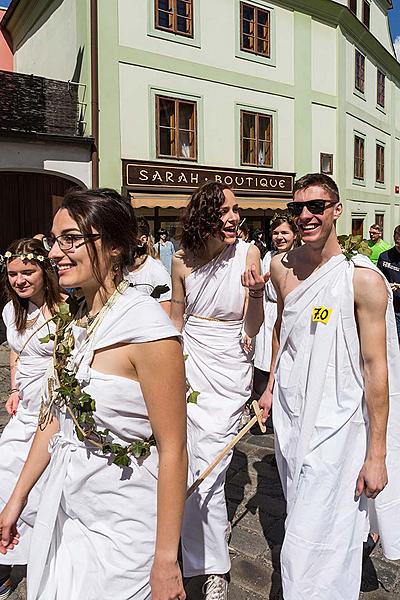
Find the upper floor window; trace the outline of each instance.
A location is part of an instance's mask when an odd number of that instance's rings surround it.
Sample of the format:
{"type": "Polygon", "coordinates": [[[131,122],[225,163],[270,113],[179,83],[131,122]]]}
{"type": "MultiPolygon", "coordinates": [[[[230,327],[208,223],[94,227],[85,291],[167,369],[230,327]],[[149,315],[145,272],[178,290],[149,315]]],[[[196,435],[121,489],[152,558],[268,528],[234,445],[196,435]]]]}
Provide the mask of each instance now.
{"type": "Polygon", "coordinates": [[[272,167],[273,163],[272,144],[272,116],[253,112],[241,111],[241,164],[246,165],[272,167]]]}
{"type": "Polygon", "coordinates": [[[376,182],[379,183],[384,183],[384,155],[385,147],[377,142],[376,147],[376,182]]]}
{"type": "Polygon", "coordinates": [[[155,28],[186,36],[193,37],[193,0],[155,0],[155,28]]]}
{"type": "Polygon", "coordinates": [[[348,5],[350,10],[356,15],[357,15],[357,0],[349,0],[349,1],[348,5]]]}
{"type": "Polygon", "coordinates": [[[365,26],[369,29],[370,25],[370,5],[369,1],[365,0],[363,0],[362,17],[362,21],[365,26]]]}
{"type": "Polygon", "coordinates": [[[271,28],[271,18],[270,11],[262,9],[252,5],[241,2],[240,7],[240,44],[241,50],[269,58],[271,54],[271,42],[270,38],[271,28]]]}
{"type": "Polygon", "coordinates": [[[354,138],[354,179],[364,180],[364,152],[365,142],[364,138],[360,137],[356,135],[354,138]]]}
{"type": "Polygon", "coordinates": [[[362,93],[364,93],[365,85],[365,57],[357,50],[355,50],[355,88],[362,93]]]}
{"type": "Polygon", "coordinates": [[[325,174],[332,175],[333,173],[333,154],[321,153],[320,156],[320,172],[325,174]]]}
{"type": "Polygon", "coordinates": [[[382,107],[386,106],[385,105],[385,74],[378,70],[377,73],[377,104],[382,107]]]}
{"type": "Polygon", "coordinates": [[[196,160],[197,156],[197,109],[196,102],[168,97],[156,96],[156,125],[157,157],[175,158],[186,160],[196,160]]]}

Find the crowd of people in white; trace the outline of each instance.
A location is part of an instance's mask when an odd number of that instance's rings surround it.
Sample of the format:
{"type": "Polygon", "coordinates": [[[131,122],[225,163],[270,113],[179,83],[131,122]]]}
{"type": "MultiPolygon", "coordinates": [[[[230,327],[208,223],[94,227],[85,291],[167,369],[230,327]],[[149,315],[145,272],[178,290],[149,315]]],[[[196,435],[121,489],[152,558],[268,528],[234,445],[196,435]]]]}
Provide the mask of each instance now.
{"type": "Polygon", "coordinates": [[[201,577],[203,600],[226,600],[229,580],[228,521],[223,485],[233,452],[228,453],[188,498],[187,490],[237,433],[246,404],[256,394],[265,422],[272,410],[277,464],[287,504],[285,536],[281,554],[282,593],[284,600],[358,600],[363,556],[380,539],[386,557],[400,560],[400,468],[397,458],[400,448],[400,400],[399,347],[393,303],[394,288],[367,256],[344,254],[335,233],[342,208],[336,183],[326,175],[310,174],[297,180],[287,214],[275,216],[271,224],[272,250],[261,259],[258,247],[239,238],[239,206],[231,189],[219,183],[206,183],[192,194],[183,218],[178,251],[162,230],[157,250],[167,268],[156,257],[147,221],[137,221],[130,203],[113,190],[106,189],[69,191],[55,216],[50,236],[14,241],[3,255],[3,284],[9,301],[3,312],[10,349],[11,386],[6,408],[11,418],[0,438],[0,600],[12,594],[11,566],[28,564],[27,600],[100,600],[111,596],[119,600],[184,600],[186,583],[201,577]]]}

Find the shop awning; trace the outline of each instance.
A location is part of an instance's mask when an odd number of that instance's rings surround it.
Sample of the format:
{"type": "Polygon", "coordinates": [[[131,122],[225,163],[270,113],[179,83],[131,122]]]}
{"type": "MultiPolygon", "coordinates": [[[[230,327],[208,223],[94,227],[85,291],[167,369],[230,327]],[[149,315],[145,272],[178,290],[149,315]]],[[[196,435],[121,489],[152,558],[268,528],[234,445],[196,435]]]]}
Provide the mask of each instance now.
{"type": "MultiPolygon", "coordinates": [[[[168,194],[152,195],[136,193],[130,195],[133,208],[153,208],[157,207],[164,208],[174,208],[178,209],[186,207],[188,202],[189,196],[185,195],[172,195],[168,194]]],[[[240,209],[263,210],[285,210],[287,201],[268,197],[237,197],[240,209]]]]}

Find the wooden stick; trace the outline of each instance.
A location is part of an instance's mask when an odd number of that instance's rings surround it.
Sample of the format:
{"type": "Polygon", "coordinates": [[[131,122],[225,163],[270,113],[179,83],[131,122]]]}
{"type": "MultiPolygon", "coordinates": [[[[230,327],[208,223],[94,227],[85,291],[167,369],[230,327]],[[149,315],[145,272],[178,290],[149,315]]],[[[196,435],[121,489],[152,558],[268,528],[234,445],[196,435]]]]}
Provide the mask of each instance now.
{"type": "Polygon", "coordinates": [[[210,474],[214,469],[252,427],[258,422],[262,434],[266,432],[266,427],[262,420],[262,416],[263,412],[260,408],[257,401],[253,400],[252,405],[255,414],[252,418],[238,433],[206,469],[200,475],[188,490],[186,497],[187,499],[210,474]]]}

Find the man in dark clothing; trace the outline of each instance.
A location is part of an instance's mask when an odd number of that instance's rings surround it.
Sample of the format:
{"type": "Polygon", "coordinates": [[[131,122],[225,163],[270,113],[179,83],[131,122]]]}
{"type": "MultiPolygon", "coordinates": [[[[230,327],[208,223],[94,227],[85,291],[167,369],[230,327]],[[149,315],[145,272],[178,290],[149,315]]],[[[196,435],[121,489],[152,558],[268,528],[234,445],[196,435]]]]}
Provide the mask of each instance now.
{"type": "Polygon", "coordinates": [[[394,234],[393,234],[395,246],[388,250],[381,253],[378,259],[377,265],[389,282],[393,292],[394,308],[396,319],[398,339],[400,343],[400,224],[394,230],[394,234]]]}

